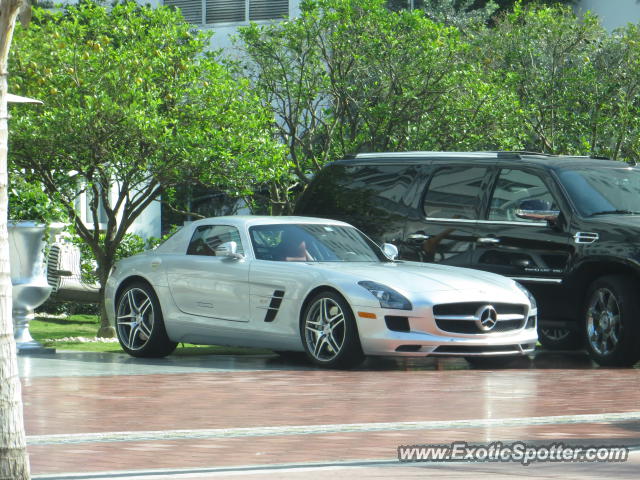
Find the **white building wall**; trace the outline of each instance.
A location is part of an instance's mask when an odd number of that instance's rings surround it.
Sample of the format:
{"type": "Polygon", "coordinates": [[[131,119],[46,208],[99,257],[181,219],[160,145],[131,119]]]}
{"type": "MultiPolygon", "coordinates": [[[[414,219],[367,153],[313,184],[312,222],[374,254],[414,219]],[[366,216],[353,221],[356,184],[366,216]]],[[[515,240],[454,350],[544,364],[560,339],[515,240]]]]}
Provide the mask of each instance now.
{"type": "Polygon", "coordinates": [[[583,13],[587,11],[591,11],[599,16],[603,26],[610,31],[616,28],[624,26],[628,23],[636,23],[640,22],[640,1],[636,0],[579,0],[575,8],[578,13],[583,13]]]}
{"type": "Polygon", "coordinates": [[[129,229],[128,232],[138,235],[146,239],[153,237],[158,238],[162,237],[161,224],[161,205],[160,201],[154,201],[148,206],[134,222],[129,229]]]}

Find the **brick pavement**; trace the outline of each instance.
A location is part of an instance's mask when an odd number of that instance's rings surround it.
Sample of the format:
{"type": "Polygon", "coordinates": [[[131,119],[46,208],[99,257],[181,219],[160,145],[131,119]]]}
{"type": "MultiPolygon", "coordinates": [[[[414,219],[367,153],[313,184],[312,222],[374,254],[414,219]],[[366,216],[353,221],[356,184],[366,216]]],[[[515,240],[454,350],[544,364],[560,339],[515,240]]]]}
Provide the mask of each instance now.
{"type": "MultiPolygon", "coordinates": [[[[231,468],[316,462],[320,464],[395,459],[398,444],[448,443],[458,440],[476,442],[525,440],[550,443],[561,440],[573,444],[619,444],[640,446],[640,369],[607,370],[588,367],[565,369],[528,368],[496,371],[468,370],[459,361],[435,362],[431,360],[409,364],[405,362],[349,372],[316,370],[280,363],[273,369],[268,360],[255,360],[252,370],[241,371],[194,368],[192,373],[167,373],[155,365],[143,374],[94,376],[24,376],[22,385],[32,473],[41,476],[91,472],[231,468]],[[104,433],[103,441],[58,444],[47,440],[51,434],[91,434],[104,433]],[[241,429],[254,429],[242,437],[196,438],[205,429],[241,429]],[[318,433],[312,426],[362,424],[365,430],[318,433]],[[111,432],[134,432],[155,431],[146,440],[116,441],[111,432]],[[419,430],[403,430],[402,422],[425,422],[419,430]],[[565,420],[551,419],[548,424],[534,424],[536,419],[563,415],[565,420]],[[187,430],[181,440],[162,435],[177,430],[187,430]],[[291,425],[309,428],[293,436],[288,429],[291,425]],[[282,427],[278,434],[265,434],[264,427],[282,427]],[[374,431],[379,422],[391,422],[386,430],[374,431]],[[603,415],[603,422],[583,415],[603,415]],[[480,425],[487,418],[494,423],[480,425]]],[[[409,467],[401,466],[409,477],[416,472],[409,467]]],[[[528,476],[536,470],[520,466],[528,476]]]]}

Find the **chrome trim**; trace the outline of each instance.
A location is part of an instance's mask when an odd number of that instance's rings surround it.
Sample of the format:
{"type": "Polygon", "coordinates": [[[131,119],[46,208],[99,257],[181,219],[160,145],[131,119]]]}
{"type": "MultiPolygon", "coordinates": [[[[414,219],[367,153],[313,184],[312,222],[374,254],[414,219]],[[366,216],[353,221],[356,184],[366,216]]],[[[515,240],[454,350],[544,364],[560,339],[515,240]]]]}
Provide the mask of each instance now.
{"type": "MultiPolygon", "coordinates": [[[[450,158],[463,160],[471,158],[477,158],[496,159],[500,158],[499,154],[504,153],[502,152],[452,152],[430,151],[412,151],[408,152],[398,152],[360,153],[355,155],[355,159],[397,158],[422,158],[427,159],[450,158]]],[[[512,153],[510,152],[503,152],[506,153],[512,153]]]]}
{"type": "Polygon", "coordinates": [[[413,240],[427,240],[431,237],[428,235],[415,233],[413,234],[408,235],[408,239],[413,240]]]}
{"type": "Polygon", "coordinates": [[[476,242],[482,244],[497,244],[501,242],[502,241],[498,238],[492,237],[481,237],[476,239],[476,242]]]}
{"type": "Polygon", "coordinates": [[[425,220],[430,221],[445,221],[455,223],[478,223],[478,220],[472,219],[453,219],[447,218],[429,217],[425,217],[425,220]]]}
{"type": "Polygon", "coordinates": [[[590,244],[594,243],[599,240],[599,234],[591,232],[576,232],[573,237],[575,244],[590,244]]]}
{"type": "Polygon", "coordinates": [[[482,219],[455,219],[451,218],[429,217],[424,217],[425,220],[434,221],[443,221],[455,223],[473,223],[485,225],[488,224],[501,225],[524,226],[536,226],[534,227],[546,226],[547,222],[545,221],[533,222],[511,221],[486,220],[482,219]]]}
{"type": "MultiPolygon", "coordinates": [[[[467,316],[459,315],[434,315],[434,318],[438,320],[449,320],[470,321],[474,321],[478,320],[478,316],[474,315],[465,315],[467,316]]],[[[524,320],[526,315],[519,314],[497,314],[497,321],[524,320]]]]}
{"type": "Polygon", "coordinates": [[[562,279],[551,278],[531,277],[508,277],[513,280],[518,281],[523,281],[533,283],[543,283],[556,284],[560,284],[562,283],[562,279]]]}

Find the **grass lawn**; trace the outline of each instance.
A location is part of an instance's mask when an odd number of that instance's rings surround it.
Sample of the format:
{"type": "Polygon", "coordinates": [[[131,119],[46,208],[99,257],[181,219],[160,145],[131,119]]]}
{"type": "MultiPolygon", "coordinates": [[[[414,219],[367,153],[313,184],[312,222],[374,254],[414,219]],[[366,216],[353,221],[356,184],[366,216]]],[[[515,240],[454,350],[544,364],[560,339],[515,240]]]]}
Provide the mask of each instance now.
{"type": "MultiPolygon", "coordinates": [[[[73,315],[62,318],[48,316],[43,313],[30,322],[30,332],[33,338],[45,346],[63,350],[116,353],[124,353],[118,342],[86,341],[95,338],[99,323],[98,317],[93,315],[73,315]]],[[[180,343],[173,355],[202,355],[207,354],[232,355],[273,353],[269,350],[221,346],[205,346],[180,343]]]]}

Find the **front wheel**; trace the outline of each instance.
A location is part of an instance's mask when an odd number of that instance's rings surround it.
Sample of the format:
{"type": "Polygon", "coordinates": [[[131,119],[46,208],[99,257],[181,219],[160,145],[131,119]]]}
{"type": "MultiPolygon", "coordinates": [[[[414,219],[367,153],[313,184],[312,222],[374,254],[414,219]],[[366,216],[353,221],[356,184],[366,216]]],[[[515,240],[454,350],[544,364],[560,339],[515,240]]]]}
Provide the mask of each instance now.
{"type": "Polygon", "coordinates": [[[149,285],[141,282],[136,282],[126,287],[117,299],[116,318],[116,330],[119,341],[124,351],[135,357],[161,357],[171,354],[175,349],[178,343],[170,341],[167,335],[160,305],[155,293],[149,285]]]}
{"type": "Polygon", "coordinates": [[[633,366],[640,358],[640,335],[639,318],[640,310],[637,298],[638,283],[630,277],[619,275],[603,276],[593,282],[587,292],[584,310],[584,331],[587,348],[591,356],[600,366],[633,366]]]}
{"type": "Polygon", "coordinates": [[[300,324],[300,334],[308,358],[315,364],[327,368],[352,368],[363,362],[364,358],[354,317],[350,307],[343,297],[331,291],[325,291],[316,295],[308,304],[303,313],[300,324]]]}

